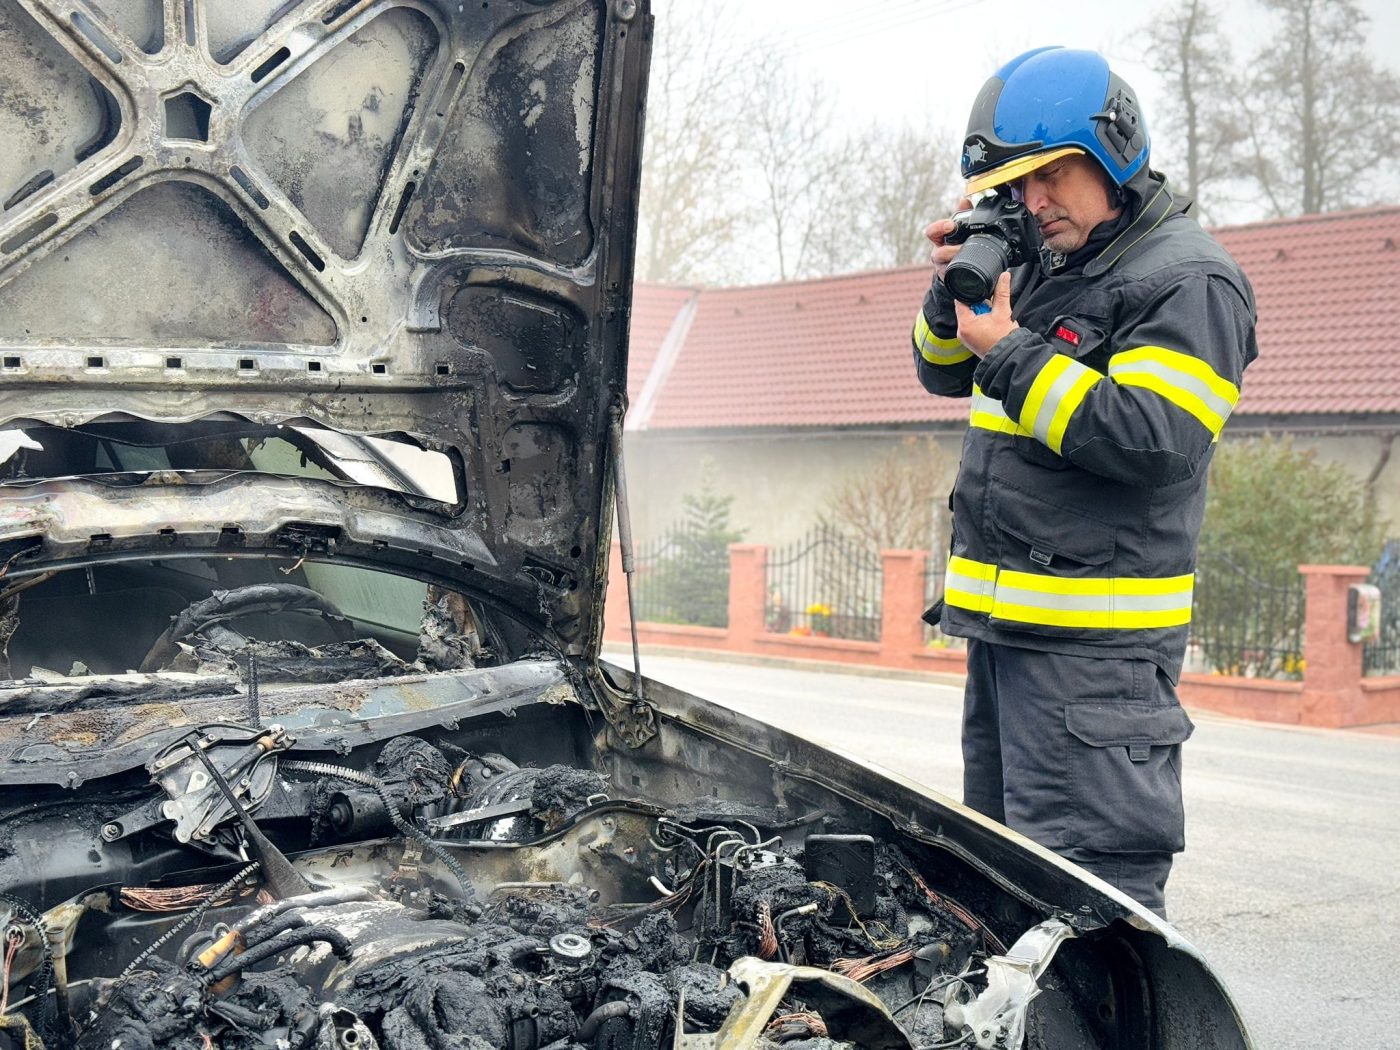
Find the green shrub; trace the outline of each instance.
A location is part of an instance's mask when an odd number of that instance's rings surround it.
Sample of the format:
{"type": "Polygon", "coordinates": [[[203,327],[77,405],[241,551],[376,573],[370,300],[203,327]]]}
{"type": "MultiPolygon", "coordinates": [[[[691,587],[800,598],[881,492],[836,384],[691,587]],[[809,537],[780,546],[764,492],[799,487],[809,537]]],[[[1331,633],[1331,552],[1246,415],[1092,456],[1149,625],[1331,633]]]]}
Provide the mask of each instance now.
{"type": "Polygon", "coordinates": [[[1198,558],[1192,631],[1206,664],[1219,673],[1263,677],[1301,678],[1304,668],[1302,625],[1305,612],[1304,585],[1297,571],[1299,564],[1318,563],[1372,564],[1381,550],[1386,526],[1365,483],[1336,466],[1320,462],[1315,451],[1295,448],[1290,437],[1265,436],[1221,443],[1212,464],[1198,558]]]}

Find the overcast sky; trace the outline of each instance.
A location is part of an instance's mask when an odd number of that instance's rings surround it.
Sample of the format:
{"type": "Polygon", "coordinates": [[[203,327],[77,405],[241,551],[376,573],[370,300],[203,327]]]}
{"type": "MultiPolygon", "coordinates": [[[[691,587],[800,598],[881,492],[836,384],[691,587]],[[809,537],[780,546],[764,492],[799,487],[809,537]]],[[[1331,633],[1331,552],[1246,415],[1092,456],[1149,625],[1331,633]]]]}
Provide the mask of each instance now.
{"type": "MultiPolygon", "coordinates": [[[[1053,44],[1098,49],[1139,93],[1150,122],[1163,86],[1143,62],[1143,27],[1165,5],[1134,0],[857,0],[737,0],[736,36],[776,41],[779,49],[833,86],[846,119],[858,126],[872,121],[949,128],[960,140],[971,105],[982,83],[1002,62],[1031,47],[1053,44]]],[[[1400,70],[1400,4],[1393,0],[1362,0],[1361,6],[1370,16],[1371,56],[1400,70]]],[[[1216,8],[1225,12],[1226,27],[1237,40],[1241,61],[1256,50],[1273,23],[1261,6],[1248,0],[1216,0],[1216,8]]],[[[708,4],[715,0],[653,0],[655,16],[662,20],[674,6],[708,4]]],[[[1159,166],[1171,172],[1171,157],[1158,157],[1159,166]]]]}

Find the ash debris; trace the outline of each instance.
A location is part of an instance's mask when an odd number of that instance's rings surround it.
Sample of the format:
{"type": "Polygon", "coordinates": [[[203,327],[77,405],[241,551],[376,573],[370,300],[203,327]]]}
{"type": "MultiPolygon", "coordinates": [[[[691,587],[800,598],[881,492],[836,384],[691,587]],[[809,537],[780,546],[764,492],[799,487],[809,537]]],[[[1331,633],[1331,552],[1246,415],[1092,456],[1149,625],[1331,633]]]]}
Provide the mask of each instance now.
{"type": "MultiPolygon", "coordinates": [[[[685,814],[605,796],[609,782],[597,771],[564,765],[519,766],[499,753],[475,753],[408,734],[389,740],[355,769],[301,762],[300,796],[325,809],[311,826],[348,844],[329,846],[331,887],[284,900],[249,898],[252,886],[214,906],[199,887],[147,889],[117,897],[83,929],[114,954],[111,968],[86,980],[78,1046],[146,1050],[381,1047],[385,1050],[608,1050],[670,1046],[678,1034],[715,1034],[747,1001],[747,992],[725,972],[739,959],[819,968],[865,985],[900,1015],[914,1046],[943,1040],[941,998],[929,996],[986,950],[978,922],[927,888],[903,854],[866,836],[826,834],[799,826],[778,832],[755,806],[725,820],[711,803],[685,814]],[[170,924],[152,950],[130,961],[131,917],[122,907],[178,900],[208,911],[188,932],[170,924]],[[476,895],[429,874],[427,844],[451,850],[464,869],[487,859],[491,881],[471,872],[476,895]],[[407,821],[416,831],[397,848],[384,838],[407,821]],[[397,806],[398,825],[384,808],[385,796],[397,806]],[[434,823],[464,813],[457,824],[434,823]]],[[[845,1009],[830,1015],[832,989],[792,983],[758,1045],[843,1050],[863,1045],[845,1009]]]]}

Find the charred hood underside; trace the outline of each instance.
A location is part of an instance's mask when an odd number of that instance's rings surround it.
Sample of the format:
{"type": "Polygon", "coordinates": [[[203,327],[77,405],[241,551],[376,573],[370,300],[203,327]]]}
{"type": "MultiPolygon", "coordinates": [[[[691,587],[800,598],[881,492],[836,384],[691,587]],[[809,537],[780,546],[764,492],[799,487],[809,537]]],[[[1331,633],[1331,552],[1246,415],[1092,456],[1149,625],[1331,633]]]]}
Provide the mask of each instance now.
{"type": "MultiPolygon", "coordinates": [[[[622,401],[640,123],[650,16],[632,0],[492,0],[488,3],[366,0],[101,0],[3,0],[0,20],[0,427],[23,432],[119,423],[187,424],[215,420],[391,437],[441,454],[461,499],[434,507],[400,493],[351,496],[352,515],[335,511],[347,497],[314,478],[286,479],[276,500],[220,499],[205,477],[148,475],[141,497],[114,485],[63,486],[15,503],[0,525],[0,555],[80,560],[84,547],[210,549],[210,527],[244,531],[243,546],[298,557],[297,542],[390,556],[411,572],[492,591],[533,617],[568,651],[588,651],[601,598],[609,420],[622,401]],[[167,532],[159,542],[134,508],[158,497],[167,532]],[[70,531],[59,548],[41,549],[55,522],[70,531]]],[[[24,450],[30,479],[72,474],[44,447],[24,450]]]]}

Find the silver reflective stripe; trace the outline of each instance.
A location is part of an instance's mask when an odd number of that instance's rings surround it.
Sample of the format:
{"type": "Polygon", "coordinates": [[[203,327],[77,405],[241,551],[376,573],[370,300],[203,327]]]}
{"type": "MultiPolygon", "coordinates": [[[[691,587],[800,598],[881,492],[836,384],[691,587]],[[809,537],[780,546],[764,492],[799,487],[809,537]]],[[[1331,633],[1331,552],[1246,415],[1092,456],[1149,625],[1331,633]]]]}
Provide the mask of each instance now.
{"type": "Polygon", "coordinates": [[[1002,402],[983,393],[980,388],[974,384],[970,412],[970,426],[1007,434],[1020,434],[1024,436],[1031,436],[1029,431],[1025,430],[1007,415],[1002,402]]]}
{"type": "Polygon", "coordinates": [[[1145,373],[1154,375],[1173,386],[1189,392],[1195,396],[1224,421],[1231,413],[1235,403],[1216,394],[1209,384],[1158,361],[1139,360],[1129,365],[1116,365],[1110,362],[1109,375],[1116,379],[1134,373],[1145,373]]]}
{"type": "Polygon", "coordinates": [[[956,338],[944,339],[937,337],[932,330],[920,308],[914,327],[913,340],[923,359],[930,364],[939,366],[956,364],[969,359],[973,356],[956,338]]]}
{"type": "Polygon", "coordinates": [[[956,556],[951,556],[945,574],[944,599],[950,605],[978,612],[990,612],[996,583],[996,566],[976,562],[956,556]]]}
{"type": "Polygon", "coordinates": [[[999,581],[995,588],[997,603],[1051,608],[1076,611],[1099,611],[1107,613],[1115,611],[1139,612],[1160,611],[1180,608],[1184,603],[1189,606],[1192,594],[1190,587],[1174,593],[1147,595],[1135,595],[1118,593],[1097,595],[1056,593],[1013,587],[999,581]]]}
{"type": "Polygon", "coordinates": [[[987,615],[994,621],[1085,630],[1139,630],[1176,627],[1190,623],[1194,580],[1193,574],[1165,577],[1068,577],[1001,569],[993,564],[952,556],[945,577],[945,600],[949,606],[987,615]]]}

